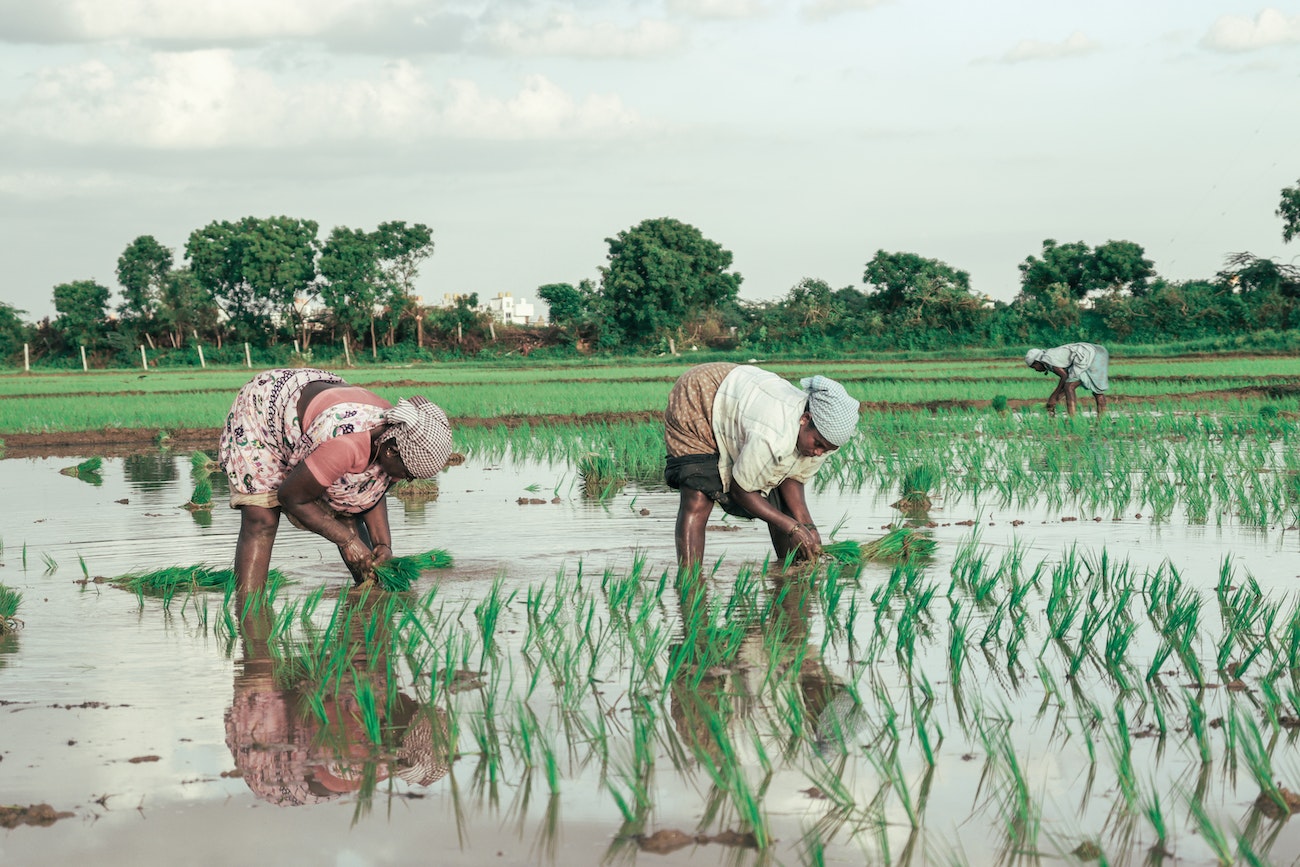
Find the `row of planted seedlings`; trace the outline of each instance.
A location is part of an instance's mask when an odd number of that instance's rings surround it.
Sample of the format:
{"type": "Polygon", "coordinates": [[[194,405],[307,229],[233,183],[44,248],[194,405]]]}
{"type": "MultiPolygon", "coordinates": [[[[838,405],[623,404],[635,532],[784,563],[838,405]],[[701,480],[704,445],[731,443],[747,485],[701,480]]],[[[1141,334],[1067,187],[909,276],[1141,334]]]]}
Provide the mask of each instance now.
{"type": "Polygon", "coordinates": [[[611,822],[612,851],[642,842],[657,829],[690,822],[690,839],[795,848],[812,860],[837,845],[864,850],[879,863],[907,860],[922,850],[960,864],[1031,855],[1102,853],[1109,863],[1135,862],[1151,855],[1266,863],[1297,803],[1283,782],[1300,772],[1288,759],[1300,710],[1300,612],[1294,602],[1272,600],[1226,562],[1204,592],[1169,564],[1141,573],[1108,555],[1065,551],[1057,562],[1026,563],[1021,549],[995,553],[972,539],[957,554],[945,582],[917,564],[866,573],[832,564],[790,576],[767,566],[740,569],[733,581],[650,572],[639,558],[626,573],[570,571],[518,589],[497,581],[482,593],[455,598],[436,586],[420,596],[386,593],[360,605],[343,598],[322,618],[320,592],[271,610],[269,636],[304,693],[304,705],[326,722],[323,697],[352,689],[377,755],[394,743],[383,724],[397,695],[407,689],[437,718],[459,810],[510,804],[522,828],[541,800],[541,829],[554,828],[563,794],[601,788],[611,822]]]}
{"type": "MultiPolygon", "coordinates": [[[[1239,407],[1221,402],[1213,413],[1109,415],[1099,425],[1095,419],[1050,419],[1041,414],[1000,414],[983,411],[866,414],[858,436],[832,455],[813,483],[820,489],[891,491],[903,485],[907,474],[927,468],[947,507],[1068,510],[1090,517],[1116,519],[1136,513],[1160,522],[1182,516],[1191,524],[1239,523],[1254,527],[1292,526],[1300,515],[1300,428],[1292,421],[1267,414],[1234,412],[1239,407]]],[[[534,460],[564,464],[574,469],[569,485],[580,481],[586,495],[601,497],[617,492],[629,478],[653,485],[662,482],[663,455],[662,426],[649,422],[550,427],[476,428],[460,434],[460,447],[487,460],[534,460]]]]}
{"type": "Polygon", "coordinates": [[[1300,713],[1300,605],[1268,597],[1226,560],[1217,575],[1186,579],[1170,564],[1141,573],[1103,551],[1029,564],[1018,547],[997,554],[972,537],[954,556],[946,580],[918,563],[883,570],[830,563],[790,574],[766,564],[740,568],[735,578],[668,575],[636,558],[627,572],[566,569],[552,578],[514,587],[500,580],[469,594],[461,584],[402,594],[345,595],[327,603],[324,589],[291,599],[279,587],[241,604],[228,590],[215,618],[201,593],[169,609],[226,637],[264,646],[282,680],[300,690],[303,709],[328,729],[342,693],[379,762],[393,755],[393,705],[408,693],[432,717],[456,809],[496,809],[507,797],[522,829],[542,799],[540,832],[555,828],[564,793],[599,788],[611,821],[612,852],[644,842],[655,830],[691,822],[690,839],[798,849],[811,862],[835,846],[862,849],[883,864],[924,851],[955,863],[985,863],[990,856],[1102,852],[1110,863],[1134,863],[1150,853],[1264,863],[1284,836],[1298,770],[1289,758],[1300,713]],[[953,846],[955,828],[975,823],[990,849],[953,846]]]}

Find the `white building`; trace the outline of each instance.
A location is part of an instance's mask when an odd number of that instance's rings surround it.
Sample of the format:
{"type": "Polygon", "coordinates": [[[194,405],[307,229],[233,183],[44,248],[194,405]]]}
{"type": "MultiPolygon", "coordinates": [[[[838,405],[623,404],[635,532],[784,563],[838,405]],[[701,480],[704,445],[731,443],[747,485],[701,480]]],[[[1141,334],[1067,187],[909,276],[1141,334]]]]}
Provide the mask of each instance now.
{"type": "Polygon", "coordinates": [[[509,293],[500,293],[494,298],[487,300],[484,306],[496,320],[504,323],[520,325],[526,325],[530,323],[534,315],[534,305],[523,298],[516,299],[509,293]]]}

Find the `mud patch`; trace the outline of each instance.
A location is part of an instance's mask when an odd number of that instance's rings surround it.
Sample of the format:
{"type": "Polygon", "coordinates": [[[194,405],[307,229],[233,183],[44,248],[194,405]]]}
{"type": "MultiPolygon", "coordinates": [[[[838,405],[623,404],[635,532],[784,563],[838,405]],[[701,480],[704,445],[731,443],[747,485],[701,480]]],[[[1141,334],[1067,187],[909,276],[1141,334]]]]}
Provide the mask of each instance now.
{"type": "Polygon", "coordinates": [[[52,825],[60,819],[72,817],[74,813],[67,811],[55,811],[51,805],[44,803],[25,807],[17,806],[0,806],[0,827],[12,829],[22,825],[29,825],[41,827],[47,827],[52,825]]]}

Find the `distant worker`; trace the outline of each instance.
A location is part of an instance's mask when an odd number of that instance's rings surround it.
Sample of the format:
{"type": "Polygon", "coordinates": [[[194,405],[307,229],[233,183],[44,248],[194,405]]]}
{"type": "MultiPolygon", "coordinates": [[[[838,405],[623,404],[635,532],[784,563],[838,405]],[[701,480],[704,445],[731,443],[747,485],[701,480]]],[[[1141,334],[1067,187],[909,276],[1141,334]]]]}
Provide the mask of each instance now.
{"type": "Polygon", "coordinates": [[[394,479],[435,478],[451,454],[451,431],[445,412],[421,396],[403,399],[395,406],[365,388],[352,386],[336,375],[319,369],[273,369],[259,374],[238,392],[220,439],[219,462],[230,480],[231,506],[241,511],[241,523],[233,567],[242,590],[263,588],[282,510],[294,524],[335,543],[356,584],[373,575],[373,565],[393,557],[385,494],[394,479]]]}
{"type": "Polygon", "coordinates": [[[856,431],[861,406],[839,383],[820,375],[801,380],[800,389],[775,374],[753,366],[711,362],[691,368],[678,379],[670,392],[665,417],[666,464],[665,481],[681,493],[675,533],[677,559],[681,569],[696,569],[702,562],[707,522],[715,502],[732,515],[766,522],[777,558],[811,558],[820,553],[822,540],[806,504],[805,483],[815,475],[827,455],[850,440],[856,431]]]}
{"type": "Polygon", "coordinates": [[[1106,348],[1096,344],[1081,342],[1063,345],[1049,350],[1031,349],[1026,353],[1025,362],[1030,368],[1045,373],[1053,373],[1059,377],[1059,382],[1047,400],[1046,409],[1050,415],[1055,415],[1056,404],[1063,398],[1070,416],[1075,415],[1077,403],[1076,390],[1081,386],[1093,394],[1098,417],[1104,414],[1107,402],[1109,357],[1106,348]]]}

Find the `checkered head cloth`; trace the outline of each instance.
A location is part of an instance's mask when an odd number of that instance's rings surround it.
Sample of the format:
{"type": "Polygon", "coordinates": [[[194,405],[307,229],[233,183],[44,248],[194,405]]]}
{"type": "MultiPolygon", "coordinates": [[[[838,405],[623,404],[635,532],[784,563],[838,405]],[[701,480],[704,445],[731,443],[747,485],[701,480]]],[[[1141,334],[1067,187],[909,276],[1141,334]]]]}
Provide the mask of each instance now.
{"type": "Polygon", "coordinates": [[[800,379],[800,385],[807,395],[809,411],[817,431],[829,442],[838,447],[849,441],[856,432],[860,408],[859,401],[849,395],[840,383],[821,375],[800,379]]]}
{"type": "Polygon", "coordinates": [[[426,479],[435,477],[446,464],[452,448],[452,440],[449,422],[443,410],[422,396],[414,396],[409,399],[401,399],[398,404],[384,413],[384,419],[392,426],[382,439],[393,439],[407,469],[415,478],[426,479]]]}

